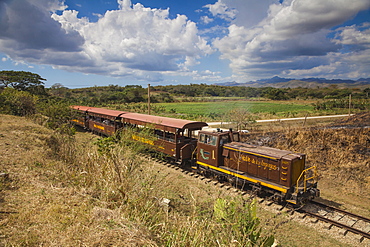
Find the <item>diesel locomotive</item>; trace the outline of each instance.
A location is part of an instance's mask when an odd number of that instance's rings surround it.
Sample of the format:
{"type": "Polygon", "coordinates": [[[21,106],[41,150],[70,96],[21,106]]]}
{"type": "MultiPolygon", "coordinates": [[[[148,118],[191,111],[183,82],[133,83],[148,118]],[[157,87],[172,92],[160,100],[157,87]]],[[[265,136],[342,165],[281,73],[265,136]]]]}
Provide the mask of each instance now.
{"type": "Polygon", "coordinates": [[[241,142],[239,132],[231,130],[226,131],[218,130],[207,130],[208,123],[193,121],[113,110],[83,106],[71,106],[78,112],[77,117],[71,120],[77,125],[94,132],[110,136],[129,127],[136,130],[139,134],[141,129],[146,128],[151,130],[153,138],[146,138],[136,134],[132,134],[131,139],[151,145],[156,150],[165,154],[184,165],[189,164],[193,170],[206,176],[212,176],[222,181],[227,181],[242,187],[247,186],[257,193],[264,193],[277,202],[287,202],[298,205],[320,196],[320,192],[317,186],[318,177],[315,166],[306,167],[304,154],[262,146],[251,145],[241,142]]]}

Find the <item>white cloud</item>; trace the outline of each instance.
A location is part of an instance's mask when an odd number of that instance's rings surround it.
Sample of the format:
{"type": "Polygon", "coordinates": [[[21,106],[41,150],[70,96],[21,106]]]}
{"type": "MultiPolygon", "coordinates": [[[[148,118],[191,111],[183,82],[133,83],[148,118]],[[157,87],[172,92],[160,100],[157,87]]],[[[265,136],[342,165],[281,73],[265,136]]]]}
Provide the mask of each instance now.
{"type": "MultiPolygon", "coordinates": [[[[340,55],[342,45],[346,43],[358,44],[367,42],[369,30],[360,32],[353,29],[344,29],[336,38],[341,38],[340,41],[328,38],[332,28],[345,22],[353,17],[360,11],[370,9],[370,0],[353,0],[350,5],[347,0],[330,0],[326,1],[316,0],[293,0],[286,1],[281,4],[275,1],[269,6],[260,6],[261,13],[255,13],[259,20],[257,24],[237,16],[229,28],[229,34],[222,38],[216,39],[213,44],[222,53],[221,58],[230,60],[230,66],[234,73],[239,74],[241,78],[255,79],[275,75],[307,73],[321,71],[322,73],[331,66],[345,63],[345,58],[340,55]],[[330,54],[338,54],[334,60],[330,54]]],[[[342,70],[347,67],[341,66],[342,70]]],[[[230,6],[235,8],[235,4],[230,6]]]]}
{"type": "Polygon", "coordinates": [[[255,0],[219,0],[214,4],[208,4],[203,7],[208,8],[212,15],[226,20],[230,22],[239,26],[248,27],[254,26],[267,17],[267,11],[266,11],[271,4],[277,4],[280,2],[277,0],[265,0],[261,1],[255,0]]]}
{"type": "Polygon", "coordinates": [[[361,46],[365,47],[370,48],[370,23],[365,23],[360,26],[353,25],[348,27],[339,28],[338,31],[337,39],[335,41],[336,43],[344,45],[352,45],[361,46]]]}
{"type": "MultiPolygon", "coordinates": [[[[169,19],[169,9],[156,9],[146,8],[139,3],[133,5],[130,0],[118,0],[119,9],[108,11],[99,17],[98,22],[91,22],[86,18],[79,18],[76,10],[65,10],[59,15],[54,13],[50,17],[50,12],[45,10],[52,7],[42,8],[34,4],[37,0],[24,1],[22,9],[18,0],[10,1],[10,3],[0,3],[0,14],[5,13],[7,17],[18,20],[2,24],[5,31],[18,25],[28,29],[15,32],[22,34],[22,37],[0,31],[0,49],[14,59],[24,60],[38,64],[50,64],[55,68],[78,72],[118,76],[128,76],[148,80],[161,80],[161,72],[181,70],[198,63],[196,61],[201,55],[212,53],[212,49],[203,38],[199,36],[196,24],[183,15],[179,15],[174,19],[169,19]],[[38,35],[34,42],[31,38],[31,33],[38,35]]],[[[54,4],[55,8],[64,9],[63,4],[54,4]]]]}
{"type": "Polygon", "coordinates": [[[192,71],[192,79],[196,81],[203,81],[201,82],[208,81],[212,81],[214,82],[219,81],[223,81],[226,79],[220,75],[220,72],[216,72],[208,70],[204,70],[206,71],[192,71]]]}
{"type": "Polygon", "coordinates": [[[204,7],[209,9],[209,10],[213,15],[227,20],[231,20],[234,19],[238,11],[234,8],[231,8],[227,6],[228,5],[224,3],[223,0],[220,0],[214,4],[209,4],[204,6],[204,7]]]}
{"type": "Polygon", "coordinates": [[[202,23],[207,24],[208,24],[214,21],[215,20],[207,16],[202,16],[201,19],[202,23]]]}

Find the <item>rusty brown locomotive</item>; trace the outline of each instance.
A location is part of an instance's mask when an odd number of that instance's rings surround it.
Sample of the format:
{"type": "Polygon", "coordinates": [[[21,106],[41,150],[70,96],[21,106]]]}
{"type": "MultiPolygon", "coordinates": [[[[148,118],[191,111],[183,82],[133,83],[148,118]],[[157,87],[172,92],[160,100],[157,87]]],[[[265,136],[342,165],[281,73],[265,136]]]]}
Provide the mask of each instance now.
{"type": "Polygon", "coordinates": [[[89,130],[108,136],[112,135],[118,131],[129,127],[139,131],[143,128],[150,128],[152,138],[147,138],[134,134],[130,138],[150,145],[159,151],[184,164],[190,164],[194,170],[201,174],[214,176],[221,180],[225,180],[240,186],[248,186],[254,191],[267,194],[276,201],[283,202],[288,202],[298,205],[305,201],[318,197],[320,192],[317,188],[317,180],[316,167],[306,167],[305,161],[306,155],[268,147],[251,145],[240,142],[240,133],[232,130],[226,131],[216,130],[210,131],[202,130],[208,123],[135,113],[82,106],[73,106],[72,108],[78,111],[78,116],[72,121],[77,125],[81,126],[89,130]]]}

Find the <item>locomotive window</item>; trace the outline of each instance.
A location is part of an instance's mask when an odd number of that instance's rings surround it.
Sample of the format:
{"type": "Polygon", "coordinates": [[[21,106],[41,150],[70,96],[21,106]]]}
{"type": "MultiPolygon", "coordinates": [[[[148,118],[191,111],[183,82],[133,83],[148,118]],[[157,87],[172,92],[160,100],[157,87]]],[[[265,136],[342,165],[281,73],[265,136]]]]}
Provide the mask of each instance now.
{"type": "Polygon", "coordinates": [[[200,142],[211,145],[215,146],[217,143],[217,136],[213,136],[204,134],[200,134],[199,141],[200,142]]]}
{"type": "Polygon", "coordinates": [[[216,146],[217,140],[217,136],[210,136],[208,144],[215,146],[216,146]]]}
{"type": "Polygon", "coordinates": [[[223,135],[222,137],[221,135],[220,145],[222,145],[231,142],[229,140],[229,136],[227,135],[223,135]]]}
{"type": "Polygon", "coordinates": [[[200,136],[199,141],[203,143],[206,143],[206,140],[205,142],[206,138],[205,134],[200,134],[200,136]]]}

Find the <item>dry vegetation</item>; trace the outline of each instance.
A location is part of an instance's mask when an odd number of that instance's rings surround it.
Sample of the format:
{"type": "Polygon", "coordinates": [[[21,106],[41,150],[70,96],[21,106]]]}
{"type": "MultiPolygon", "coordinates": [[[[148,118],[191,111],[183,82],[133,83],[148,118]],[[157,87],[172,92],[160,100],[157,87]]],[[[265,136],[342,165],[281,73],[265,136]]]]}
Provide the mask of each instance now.
{"type": "Polygon", "coordinates": [[[255,204],[217,188],[212,185],[200,185],[201,181],[191,177],[186,177],[180,172],[175,172],[140,156],[133,151],[134,147],[129,148],[118,145],[108,139],[98,141],[98,145],[91,145],[98,138],[88,133],[79,133],[76,138],[60,135],[20,117],[1,115],[0,137],[1,173],[6,174],[1,177],[0,245],[5,246],[182,246],[206,246],[225,245],[242,246],[255,244],[261,245],[268,240],[272,243],[273,239],[268,237],[270,233],[259,234],[262,229],[258,226],[255,204]],[[164,198],[170,199],[170,204],[166,204],[164,198]]]}
{"type": "MultiPolygon", "coordinates": [[[[99,152],[93,143],[98,138],[88,133],[80,133],[74,138],[59,135],[24,118],[5,115],[1,115],[0,126],[0,173],[7,174],[0,177],[0,246],[240,246],[251,245],[252,233],[259,219],[255,217],[253,200],[247,197],[243,198],[232,192],[188,176],[136,155],[134,151],[108,141],[99,143],[99,152]],[[162,203],[164,198],[170,199],[170,204],[162,203]]],[[[370,173],[369,168],[369,128],[349,129],[318,129],[283,126],[283,131],[250,136],[251,139],[284,149],[294,150],[307,154],[309,164],[318,166],[321,178],[319,186],[324,199],[338,203],[342,207],[370,217],[369,206],[370,173]]],[[[259,207],[258,215],[261,219],[262,238],[256,240],[256,245],[260,245],[270,234],[275,235],[277,242],[284,246],[347,246],[348,242],[336,239],[337,235],[331,236],[324,232],[291,220],[284,214],[278,216],[259,207]]]]}
{"type": "Polygon", "coordinates": [[[259,133],[249,135],[245,140],[254,144],[274,146],[281,149],[290,150],[307,154],[307,164],[317,166],[320,177],[319,186],[323,198],[333,201],[336,206],[340,206],[365,216],[370,217],[370,130],[370,112],[364,112],[334,122],[323,127],[302,127],[302,123],[291,125],[284,123],[274,123],[274,126],[269,126],[269,131],[260,129],[259,133]]]}

